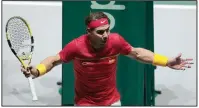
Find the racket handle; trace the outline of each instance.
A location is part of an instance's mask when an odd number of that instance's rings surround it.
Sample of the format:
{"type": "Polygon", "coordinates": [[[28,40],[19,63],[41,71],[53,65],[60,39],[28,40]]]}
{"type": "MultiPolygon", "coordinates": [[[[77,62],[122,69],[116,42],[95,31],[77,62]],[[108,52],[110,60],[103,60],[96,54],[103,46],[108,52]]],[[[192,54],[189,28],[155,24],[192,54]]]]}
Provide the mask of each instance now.
{"type": "Polygon", "coordinates": [[[30,77],[32,76],[28,77],[29,85],[31,90],[32,96],[32,100],[34,101],[38,100],[35,89],[34,83],[32,77],[30,77]]]}

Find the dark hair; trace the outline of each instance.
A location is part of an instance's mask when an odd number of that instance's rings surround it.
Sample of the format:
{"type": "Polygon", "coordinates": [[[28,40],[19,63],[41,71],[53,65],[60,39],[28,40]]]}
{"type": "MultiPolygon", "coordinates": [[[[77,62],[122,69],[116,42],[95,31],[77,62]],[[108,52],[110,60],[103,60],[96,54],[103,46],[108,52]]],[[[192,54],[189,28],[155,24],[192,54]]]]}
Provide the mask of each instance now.
{"type": "Polygon", "coordinates": [[[91,21],[96,20],[103,18],[108,18],[108,16],[102,12],[92,12],[94,13],[90,13],[90,15],[86,17],[85,21],[86,27],[91,21]]]}

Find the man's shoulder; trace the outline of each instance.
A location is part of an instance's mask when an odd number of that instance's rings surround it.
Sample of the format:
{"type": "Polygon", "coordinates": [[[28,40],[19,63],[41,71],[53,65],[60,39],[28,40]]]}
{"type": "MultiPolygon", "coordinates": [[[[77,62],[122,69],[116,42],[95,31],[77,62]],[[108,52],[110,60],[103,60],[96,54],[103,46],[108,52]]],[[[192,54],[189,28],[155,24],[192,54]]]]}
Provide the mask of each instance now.
{"type": "Polygon", "coordinates": [[[77,48],[77,49],[82,47],[83,46],[87,45],[85,44],[87,37],[87,36],[88,35],[84,34],[82,35],[81,35],[78,37],[72,40],[75,44],[75,45],[77,48]]]}
{"type": "Polygon", "coordinates": [[[81,44],[82,45],[85,41],[87,35],[86,34],[84,35],[80,35],[80,36],[73,39],[67,44],[65,45],[69,45],[69,44],[74,46],[75,47],[79,46],[81,44]]]}
{"type": "Polygon", "coordinates": [[[122,36],[118,33],[110,33],[110,35],[109,36],[112,42],[114,41],[118,42],[120,40],[120,36],[122,36]]]}
{"type": "Polygon", "coordinates": [[[75,42],[81,42],[85,41],[85,40],[87,36],[88,35],[85,34],[81,35],[73,40],[77,41],[75,42]]]}
{"type": "Polygon", "coordinates": [[[110,36],[120,36],[120,34],[115,32],[111,33],[110,32],[110,36]]]}

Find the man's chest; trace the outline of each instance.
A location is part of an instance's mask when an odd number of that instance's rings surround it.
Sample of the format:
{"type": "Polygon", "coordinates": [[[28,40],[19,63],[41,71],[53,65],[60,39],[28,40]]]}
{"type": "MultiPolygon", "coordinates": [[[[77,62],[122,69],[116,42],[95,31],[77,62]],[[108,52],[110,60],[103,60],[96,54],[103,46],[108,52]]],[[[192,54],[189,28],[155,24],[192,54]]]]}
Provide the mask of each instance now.
{"type": "Polygon", "coordinates": [[[96,52],[87,47],[85,47],[79,48],[79,49],[78,53],[74,59],[74,63],[75,71],[78,73],[84,73],[85,76],[87,74],[92,77],[108,76],[112,73],[115,72],[116,65],[118,56],[119,56],[119,49],[114,47],[110,45],[107,45],[106,48],[101,50],[102,51],[96,52]]]}
{"type": "Polygon", "coordinates": [[[100,66],[108,67],[114,64],[116,64],[117,60],[117,58],[119,55],[120,54],[117,54],[113,55],[109,55],[102,57],[95,57],[91,56],[89,57],[87,56],[78,58],[77,56],[74,60],[76,64],[78,64],[83,67],[90,67],[101,68],[100,66]]]}
{"type": "Polygon", "coordinates": [[[81,45],[83,46],[78,48],[78,52],[75,58],[86,59],[95,60],[99,60],[101,61],[102,59],[109,58],[111,57],[119,54],[119,50],[121,50],[114,45],[108,44],[105,46],[105,47],[99,50],[98,51],[93,49],[93,48],[87,45],[81,45]]]}

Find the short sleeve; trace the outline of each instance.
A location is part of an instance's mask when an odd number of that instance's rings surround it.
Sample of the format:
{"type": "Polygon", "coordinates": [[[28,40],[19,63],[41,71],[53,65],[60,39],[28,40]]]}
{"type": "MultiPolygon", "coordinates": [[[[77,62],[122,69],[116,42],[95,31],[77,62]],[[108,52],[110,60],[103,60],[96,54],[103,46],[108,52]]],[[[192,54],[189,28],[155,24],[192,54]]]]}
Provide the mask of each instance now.
{"type": "Polygon", "coordinates": [[[119,36],[120,46],[120,53],[124,55],[128,55],[131,51],[133,47],[121,36],[119,36]]]}
{"type": "Polygon", "coordinates": [[[61,60],[66,63],[72,60],[72,58],[73,60],[76,54],[77,49],[76,42],[77,41],[73,40],[67,44],[59,53],[60,57],[61,60]]]}

